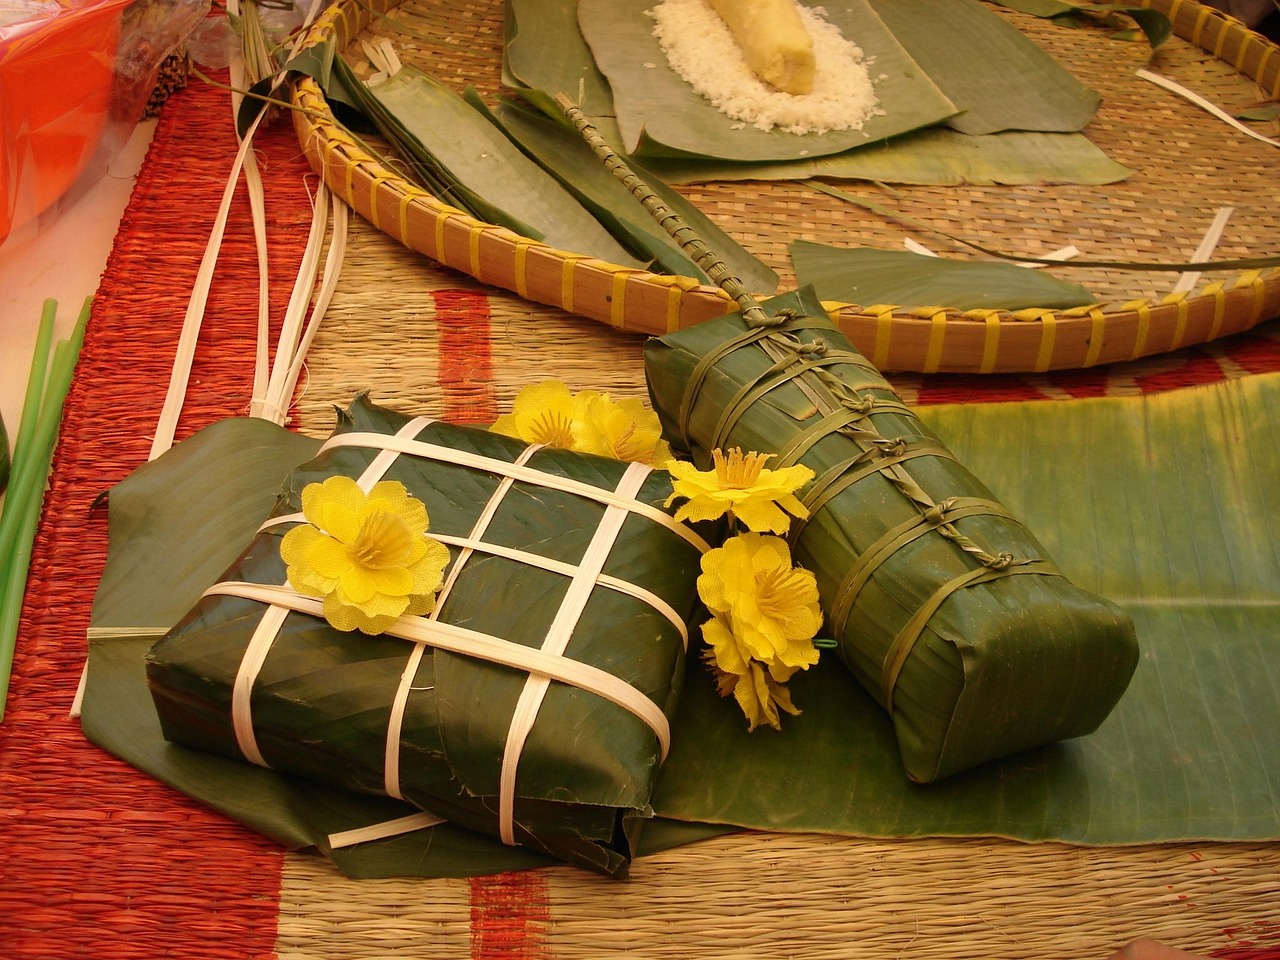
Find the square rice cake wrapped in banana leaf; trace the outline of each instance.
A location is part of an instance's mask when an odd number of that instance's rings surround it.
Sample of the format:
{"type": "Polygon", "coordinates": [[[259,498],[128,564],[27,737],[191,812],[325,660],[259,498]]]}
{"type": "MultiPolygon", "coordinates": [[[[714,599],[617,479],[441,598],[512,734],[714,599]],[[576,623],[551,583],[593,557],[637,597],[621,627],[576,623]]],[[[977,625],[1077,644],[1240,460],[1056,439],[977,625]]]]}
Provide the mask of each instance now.
{"type": "Polygon", "coordinates": [[[641,465],[537,447],[489,432],[400,415],[359,397],[316,458],[290,474],[275,512],[231,569],[148,655],[147,678],[167,739],[357,791],[395,796],[456,824],[611,874],[625,874],[669,740],[669,725],[682,679],[700,555],[707,546],[659,508],[671,489],[667,474],[641,465]],[[410,541],[432,539],[425,552],[410,541]]]}
{"type": "Polygon", "coordinates": [[[773,452],[770,468],[804,463],[816,474],[799,495],[810,516],[793,522],[789,533],[797,563],[816,573],[827,634],[836,640],[838,655],[868,692],[890,712],[906,773],[917,782],[932,782],[994,758],[1092,732],[1122,696],[1137,664],[1133,623],[1117,605],[1077,587],[1060,573],[1037,540],[901,401],[876,368],[834,327],[809,289],[768,300],[749,324],[742,313],[721,317],[648,342],[644,358],[651,397],[671,446],[707,469],[714,449],[773,452]]]}

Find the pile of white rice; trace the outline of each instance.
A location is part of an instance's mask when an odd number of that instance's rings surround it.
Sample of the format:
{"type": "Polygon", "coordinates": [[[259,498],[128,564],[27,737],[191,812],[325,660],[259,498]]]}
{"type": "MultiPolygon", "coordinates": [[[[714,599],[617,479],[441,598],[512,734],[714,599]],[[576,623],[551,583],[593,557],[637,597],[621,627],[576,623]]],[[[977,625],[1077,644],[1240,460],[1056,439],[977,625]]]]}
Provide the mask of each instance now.
{"type": "Polygon", "coordinates": [[[841,35],[839,28],[825,20],[823,8],[798,5],[799,13],[813,41],[815,64],[814,90],[808,95],[794,95],[776,90],[753,75],[727,25],[705,0],[661,0],[648,14],[656,21],[654,35],[658,38],[672,68],[698,92],[728,116],[765,131],[777,128],[792,134],[824,133],[833,130],[860,130],[870,117],[881,113],[862,50],[841,35]]]}

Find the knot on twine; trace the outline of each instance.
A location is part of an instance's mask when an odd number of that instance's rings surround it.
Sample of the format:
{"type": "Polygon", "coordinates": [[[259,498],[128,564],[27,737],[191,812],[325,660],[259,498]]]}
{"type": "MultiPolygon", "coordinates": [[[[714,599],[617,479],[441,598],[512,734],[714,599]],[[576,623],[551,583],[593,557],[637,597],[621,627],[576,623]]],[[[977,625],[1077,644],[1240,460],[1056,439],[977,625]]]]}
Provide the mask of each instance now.
{"type": "Polygon", "coordinates": [[[802,355],[824,355],[828,348],[826,341],[821,338],[817,338],[812,341],[805,343],[797,340],[795,348],[796,352],[802,355]]]}
{"type": "Polygon", "coordinates": [[[991,557],[983,561],[983,565],[993,570],[1006,570],[1017,562],[1011,554],[1003,552],[993,557],[991,557]]]}
{"type": "Polygon", "coordinates": [[[776,314],[766,315],[753,325],[763,327],[778,327],[783,326],[796,318],[797,314],[795,310],[791,308],[782,308],[776,314]]]}
{"type": "Polygon", "coordinates": [[[897,437],[893,438],[881,438],[875,442],[881,456],[892,457],[900,456],[907,452],[908,446],[908,441],[902,437],[897,437]]]}
{"type": "Polygon", "coordinates": [[[955,505],[955,498],[948,498],[933,506],[924,512],[923,517],[926,523],[935,527],[947,521],[947,515],[955,505]]]}
{"type": "Polygon", "coordinates": [[[874,408],[877,402],[877,398],[872,394],[860,395],[855,394],[851,396],[845,396],[841,398],[841,404],[846,409],[861,414],[869,414],[874,408]]]}

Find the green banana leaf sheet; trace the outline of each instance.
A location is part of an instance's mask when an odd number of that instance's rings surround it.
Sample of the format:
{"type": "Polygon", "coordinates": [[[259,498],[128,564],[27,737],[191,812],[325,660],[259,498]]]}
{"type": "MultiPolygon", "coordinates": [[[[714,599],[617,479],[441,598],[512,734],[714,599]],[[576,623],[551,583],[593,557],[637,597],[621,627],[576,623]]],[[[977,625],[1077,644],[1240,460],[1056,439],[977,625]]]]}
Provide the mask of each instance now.
{"type": "MultiPolygon", "coordinates": [[[[834,178],[931,185],[988,184],[1112,183],[1126,178],[1134,172],[1109,158],[1081,134],[1010,130],[983,136],[965,136],[945,126],[936,125],[838,153],[779,161],[736,161],[718,158],[650,156],[643,162],[669,184],[689,183],[713,180],[834,178]]],[[[621,149],[621,135],[617,127],[609,84],[597,67],[576,23],[576,0],[507,0],[505,14],[504,81],[525,99],[556,119],[562,115],[550,96],[561,91],[572,97],[612,144],[621,149]],[[542,55],[548,47],[566,51],[556,58],[542,55]]],[[[1023,49],[1022,40],[997,34],[1023,49]]],[[[1079,121],[1075,118],[1058,122],[1066,127],[1079,121]]],[[[978,18],[976,30],[988,21],[978,18]]]]}
{"type": "MultiPolygon", "coordinates": [[[[662,272],[693,277],[708,285],[714,282],[605,166],[579,133],[519,104],[505,100],[492,111],[491,118],[516,143],[546,169],[612,232],[632,249],[652,259],[662,272]]],[[[690,202],[634,160],[628,165],[724,262],[733,274],[754,291],[771,294],[778,286],[778,274],[746,250],[690,202]]],[[[488,113],[488,108],[477,98],[472,99],[473,106],[488,113]]]]}
{"type": "Polygon", "coordinates": [[[836,153],[941,122],[955,113],[957,108],[917,65],[865,0],[852,0],[825,7],[830,20],[858,44],[875,63],[876,93],[882,114],[870,118],[862,130],[831,131],[820,136],[789,134],[776,129],[765,132],[731,119],[694,91],[670,66],[653,32],[652,20],[644,14],[650,5],[642,0],[580,0],[577,21],[598,67],[608,80],[625,152],[645,158],[660,156],[699,156],[741,161],[779,160],[836,153]]]}
{"type": "Polygon", "coordinates": [[[1009,131],[977,136],[963,134],[945,127],[933,127],[838,154],[776,163],[736,163],[714,160],[655,158],[646,161],[647,166],[669,184],[686,184],[710,181],[838,179],[914,185],[976,185],[1109,184],[1129,178],[1135,171],[1109,158],[1083,134],[1009,131]]]}
{"type": "MultiPolygon", "coordinates": [[[[839,672],[813,669],[793,679],[793,699],[804,711],[778,735],[756,742],[725,717],[679,744],[669,762],[657,806],[662,814],[724,819],[775,830],[841,829],[874,836],[949,836],[974,834],[1107,845],[1187,839],[1259,840],[1280,838],[1280,607],[1280,515],[1272,505],[1280,479],[1280,375],[1272,374],[1141,397],[919,408],[919,415],[1010,509],[1023,516],[1072,580],[1119,603],[1134,620],[1142,656],[1128,691],[1098,732],[960,774],[942,783],[919,787],[889,774],[896,762],[888,719],[839,672]],[[832,724],[848,733],[831,737],[832,724]]],[[[684,710],[711,719],[692,699],[715,700],[690,681],[684,710]]]]}
{"type": "MultiPolygon", "coordinates": [[[[925,787],[904,778],[889,718],[832,657],[791,681],[801,713],[780,732],[747,733],[741,714],[691,671],[685,683],[673,747],[655,798],[658,817],[642,832],[642,848],[657,849],[717,832],[698,820],[774,829],[891,837],[988,835],[1097,844],[1128,844],[1192,839],[1253,840],[1280,838],[1280,667],[1280,519],[1272,505],[1280,480],[1280,374],[1139,397],[917,408],[916,413],[1027,524],[1074,582],[1118,602],[1135,620],[1142,655],[1130,688],[1096,733],[981,767],[925,787]],[[689,821],[685,832],[666,817],[689,821]]],[[[334,790],[163,741],[145,683],[142,658],[156,636],[173,625],[239,552],[269,508],[284,475],[319,446],[262,420],[236,419],[216,423],[139,470],[112,491],[110,559],[95,601],[83,727],[91,741],[286,846],[325,848],[326,835],[409,813],[406,804],[334,790]]],[[[546,861],[472,832],[446,826],[326,853],[351,876],[463,876],[546,861]]]]}
{"type": "Polygon", "coordinates": [[[1158,47],[1173,35],[1173,26],[1169,16],[1163,12],[1146,7],[1122,4],[1064,2],[1064,0],[995,0],[1002,6],[1038,17],[1059,20],[1068,25],[1074,25],[1084,18],[1113,17],[1118,14],[1130,19],[1137,25],[1152,48],[1158,47]]]}
{"type": "Polygon", "coordinates": [[[1101,99],[1097,92],[1084,85],[1012,24],[976,0],[870,0],[876,13],[961,112],[946,121],[950,127],[968,134],[986,134],[1006,130],[1065,132],[1082,130],[1095,116],[1101,99]]]}
{"type": "Polygon", "coordinates": [[[612,96],[608,81],[597,67],[590,50],[577,25],[577,0],[506,0],[504,7],[503,83],[553,118],[562,117],[562,110],[554,101],[555,96],[562,93],[571,98],[593,121],[611,143],[618,143],[612,96]],[[547,50],[556,50],[557,56],[547,56],[547,50]]]}
{"type": "Polygon", "coordinates": [[[960,261],[905,251],[889,251],[863,247],[843,248],[806,241],[794,241],[788,246],[799,285],[812,286],[820,299],[865,305],[894,304],[903,307],[943,306],[961,310],[978,309],[1016,310],[1026,308],[1066,309],[1096,303],[1094,296],[1080,285],[1060,279],[1043,270],[1024,268],[1008,262],[960,261]]]}
{"type": "Polygon", "coordinates": [[[530,238],[543,241],[555,247],[594,256],[610,263],[636,267],[645,265],[621,245],[554,177],[526,156],[486,118],[460,96],[410,64],[371,88],[354,79],[341,57],[332,62],[344,88],[356,94],[364,111],[382,132],[395,142],[425,183],[442,200],[456,204],[487,222],[502,225],[530,238]]]}

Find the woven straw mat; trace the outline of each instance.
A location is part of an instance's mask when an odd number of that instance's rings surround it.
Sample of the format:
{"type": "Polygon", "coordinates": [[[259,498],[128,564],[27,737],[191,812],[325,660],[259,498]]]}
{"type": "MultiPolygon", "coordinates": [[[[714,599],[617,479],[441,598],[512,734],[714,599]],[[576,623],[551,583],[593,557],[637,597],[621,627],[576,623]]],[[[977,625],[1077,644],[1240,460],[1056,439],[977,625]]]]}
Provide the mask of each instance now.
{"type": "MultiPolygon", "coordinates": [[[[742,833],[639,860],[626,884],[565,867],[467,880],[347,881],[317,855],[289,854],[95,749],[66,715],[83,659],[90,604],[106,552],[106,517],[96,498],[145,459],[198,261],[235,147],[224,92],[195,83],[167,103],[102,283],[67,413],[32,569],[8,713],[0,730],[0,956],[8,960],[155,960],[459,958],[642,957],[1099,958],[1136,936],[1149,936],[1222,958],[1280,957],[1280,845],[1185,843],[1122,849],[1023,844],[996,839],[876,841],[742,833]]],[[[361,390],[400,408],[459,421],[488,422],[523,383],[551,376],[622,395],[643,395],[638,337],[531,303],[428,262],[357,218],[342,279],[317,341],[293,423],[312,434],[328,432],[334,407],[361,390]]],[[[1187,350],[1159,361],[1050,377],[906,378],[903,394],[917,401],[961,396],[1018,399],[1158,389],[1280,367],[1274,324],[1210,350],[1187,350]]],[[[179,435],[245,410],[250,390],[257,281],[248,219],[241,201],[234,208],[179,435]]],[[[305,186],[315,182],[290,130],[277,126],[260,138],[258,153],[267,187],[273,305],[285,303],[310,216],[305,186]]]]}

